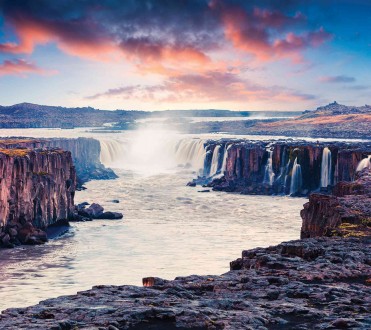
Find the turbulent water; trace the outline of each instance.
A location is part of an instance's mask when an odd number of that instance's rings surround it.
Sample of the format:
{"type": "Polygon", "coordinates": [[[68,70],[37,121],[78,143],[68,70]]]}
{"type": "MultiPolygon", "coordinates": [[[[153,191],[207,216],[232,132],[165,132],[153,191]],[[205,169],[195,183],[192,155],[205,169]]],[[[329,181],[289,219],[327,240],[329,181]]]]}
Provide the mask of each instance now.
{"type": "Polygon", "coordinates": [[[140,285],[143,276],[156,276],[171,279],[179,275],[200,274],[218,274],[228,271],[230,261],[240,256],[241,250],[261,246],[266,246],[298,238],[301,224],[299,212],[306,200],[300,198],[261,196],[250,196],[217,192],[198,192],[201,188],[185,187],[186,183],[196,176],[203,164],[202,140],[193,136],[180,136],[175,131],[151,130],[120,133],[92,133],[85,129],[73,130],[24,130],[0,131],[1,136],[33,136],[37,137],[68,136],[92,136],[101,140],[102,152],[101,159],[107,165],[114,167],[119,179],[109,181],[92,181],[86,185],[88,190],[76,193],[76,202],[98,202],[108,210],[124,212],[124,219],[119,221],[105,220],[73,224],[69,233],[42,246],[24,246],[11,250],[0,250],[0,310],[10,307],[26,306],[47,298],[76,293],[97,284],[129,284],[140,285]],[[121,203],[112,203],[117,199],[121,203]]]}

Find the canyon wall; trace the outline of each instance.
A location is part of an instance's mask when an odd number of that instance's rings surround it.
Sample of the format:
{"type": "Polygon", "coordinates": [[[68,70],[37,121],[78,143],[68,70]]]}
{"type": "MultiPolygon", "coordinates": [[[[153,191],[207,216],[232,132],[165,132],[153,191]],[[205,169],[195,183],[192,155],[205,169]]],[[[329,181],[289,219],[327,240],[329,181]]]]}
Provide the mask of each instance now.
{"type": "Polygon", "coordinates": [[[357,173],[355,182],[340,182],[336,184],[331,195],[325,195],[316,193],[309,196],[309,201],[305,204],[301,214],[302,219],[301,238],[305,238],[323,236],[335,236],[333,235],[347,236],[356,233],[360,235],[370,230],[371,222],[371,169],[365,168],[357,173]]]}
{"type": "Polygon", "coordinates": [[[283,194],[295,196],[307,196],[310,192],[318,190],[330,191],[337,182],[354,180],[357,167],[362,159],[366,158],[371,152],[371,143],[354,143],[330,142],[326,143],[299,141],[276,141],[272,142],[266,141],[221,140],[219,141],[208,141],[205,145],[206,150],[203,180],[199,179],[199,183],[206,183],[215,190],[232,191],[248,194],[283,194]]]}
{"type": "Polygon", "coordinates": [[[74,197],[76,185],[76,172],[70,152],[57,149],[45,150],[13,149],[0,149],[0,246],[11,247],[18,244],[36,244],[41,243],[47,239],[45,231],[47,227],[73,218],[74,208],[74,197]]]}
{"type": "Polygon", "coordinates": [[[75,139],[59,138],[41,139],[15,138],[0,140],[0,148],[18,148],[23,147],[32,149],[39,148],[59,148],[65,150],[70,151],[76,168],[77,178],[77,182],[79,186],[90,180],[109,179],[118,178],[111,169],[105,167],[100,161],[100,155],[101,149],[99,141],[91,138],[84,138],[80,137],[75,139]]]}

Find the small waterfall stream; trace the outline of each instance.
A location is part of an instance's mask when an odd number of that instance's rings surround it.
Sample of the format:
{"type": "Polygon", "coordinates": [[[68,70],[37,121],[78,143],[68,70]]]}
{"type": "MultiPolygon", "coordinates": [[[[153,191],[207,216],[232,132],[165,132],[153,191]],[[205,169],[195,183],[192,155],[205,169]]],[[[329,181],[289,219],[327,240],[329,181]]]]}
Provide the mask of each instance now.
{"type": "Polygon", "coordinates": [[[368,167],[370,170],[371,168],[371,155],[368,156],[368,157],[361,160],[358,165],[356,171],[358,172],[368,167]]]}
{"type": "Polygon", "coordinates": [[[211,164],[209,175],[210,177],[216,175],[218,172],[218,168],[220,153],[221,147],[222,146],[218,145],[214,147],[213,154],[211,164]]]}
{"type": "Polygon", "coordinates": [[[332,184],[332,179],[331,181],[332,174],[332,158],[331,151],[326,146],[323,150],[322,156],[321,171],[321,181],[320,185],[325,188],[332,184]]]}
{"type": "Polygon", "coordinates": [[[290,195],[292,195],[300,192],[301,191],[302,183],[302,173],[300,164],[297,163],[297,158],[296,156],[293,166],[291,180],[290,191],[290,195]]]}
{"type": "Polygon", "coordinates": [[[227,143],[224,148],[223,160],[222,163],[221,170],[221,174],[224,175],[224,173],[226,170],[227,164],[228,150],[230,149],[231,145],[227,146],[227,143]]]}
{"type": "Polygon", "coordinates": [[[263,183],[268,184],[271,186],[273,185],[275,174],[273,171],[272,160],[273,154],[273,150],[268,149],[270,150],[268,150],[269,155],[267,159],[267,162],[265,167],[265,171],[263,183]]]}

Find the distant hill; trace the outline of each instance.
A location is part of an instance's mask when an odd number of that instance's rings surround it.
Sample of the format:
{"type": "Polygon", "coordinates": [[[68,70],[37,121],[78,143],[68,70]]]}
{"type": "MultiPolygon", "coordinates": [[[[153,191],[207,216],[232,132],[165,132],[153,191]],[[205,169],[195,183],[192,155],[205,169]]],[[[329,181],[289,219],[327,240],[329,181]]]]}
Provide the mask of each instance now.
{"type": "Polygon", "coordinates": [[[10,106],[0,106],[0,128],[61,128],[84,127],[96,127],[101,126],[105,123],[110,122],[130,122],[136,119],[146,116],[146,112],[140,111],[134,111],[118,110],[114,111],[98,110],[90,107],[74,108],[70,108],[55,106],[48,106],[29,103],[23,103],[10,106]]]}
{"type": "Polygon", "coordinates": [[[315,110],[311,111],[310,110],[304,111],[304,114],[297,119],[313,118],[323,116],[332,116],[356,114],[371,114],[371,106],[367,105],[356,107],[358,106],[348,106],[340,104],[339,105],[336,101],[324,106],[319,107],[315,110]]]}
{"type": "Polygon", "coordinates": [[[245,120],[222,122],[207,122],[190,124],[189,132],[200,133],[205,133],[224,132],[232,134],[255,135],[289,136],[296,137],[307,137],[348,138],[354,138],[371,139],[371,106],[367,105],[358,107],[342,105],[335,102],[324,106],[320,107],[312,111],[306,111],[301,115],[294,118],[284,119],[279,120],[275,119],[263,120],[245,120]]]}
{"type": "Polygon", "coordinates": [[[95,109],[91,107],[84,107],[70,108],[58,106],[52,106],[40,105],[29,103],[22,103],[9,106],[0,106],[0,128],[62,128],[85,127],[100,127],[106,123],[118,123],[117,127],[120,128],[136,127],[132,123],[137,119],[150,117],[155,118],[164,117],[173,118],[196,117],[246,117],[264,114],[264,115],[277,117],[291,115],[289,116],[300,115],[302,112],[265,111],[261,112],[257,111],[238,111],[211,109],[207,110],[178,110],[156,111],[152,112],[131,110],[118,110],[112,111],[95,109]]]}

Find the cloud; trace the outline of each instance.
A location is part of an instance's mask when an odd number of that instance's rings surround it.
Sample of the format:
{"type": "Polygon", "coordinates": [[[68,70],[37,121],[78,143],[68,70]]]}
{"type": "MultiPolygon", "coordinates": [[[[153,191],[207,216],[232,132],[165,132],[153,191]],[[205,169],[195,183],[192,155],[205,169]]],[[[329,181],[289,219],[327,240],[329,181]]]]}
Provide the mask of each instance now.
{"type": "Polygon", "coordinates": [[[201,74],[186,74],[166,79],[162,84],[147,86],[137,85],[121,87],[107,90],[107,91],[86,97],[86,99],[93,99],[117,97],[125,99],[135,99],[149,101],[174,102],[186,102],[190,101],[195,102],[220,102],[229,101],[239,103],[254,101],[274,100],[281,101],[303,101],[316,99],[314,95],[302,93],[298,91],[279,86],[273,86],[265,87],[247,80],[240,78],[238,74],[227,72],[208,71],[201,74]]]}
{"type": "Polygon", "coordinates": [[[201,66],[211,62],[212,53],[224,49],[230,45],[251,55],[262,61],[289,58],[295,62],[301,61],[301,51],[309,47],[316,47],[331,39],[331,35],[323,29],[313,30],[307,23],[307,19],[300,11],[284,13],[286,6],[282,3],[277,7],[273,1],[261,1],[261,7],[253,6],[248,2],[240,0],[230,1],[204,1],[192,0],[182,1],[160,0],[135,1],[101,0],[79,1],[67,0],[57,6],[53,0],[40,0],[36,3],[30,0],[2,0],[2,14],[6,25],[13,29],[17,41],[11,39],[0,44],[0,52],[16,54],[31,54],[38,45],[54,43],[64,52],[71,55],[95,60],[126,59],[152,68],[152,63],[159,62],[165,66],[169,62],[172,66],[176,61],[180,67],[186,62],[191,62],[201,66]]]}
{"type": "Polygon", "coordinates": [[[46,75],[54,74],[57,72],[55,71],[47,70],[43,69],[32,63],[22,59],[16,59],[12,60],[6,60],[1,64],[0,65],[0,77],[2,76],[11,75],[25,77],[29,74],[33,74],[46,75]]]}
{"type": "Polygon", "coordinates": [[[357,80],[353,77],[352,77],[344,75],[340,75],[336,76],[323,76],[319,78],[319,81],[325,83],[353,83],[357,80]]]}

